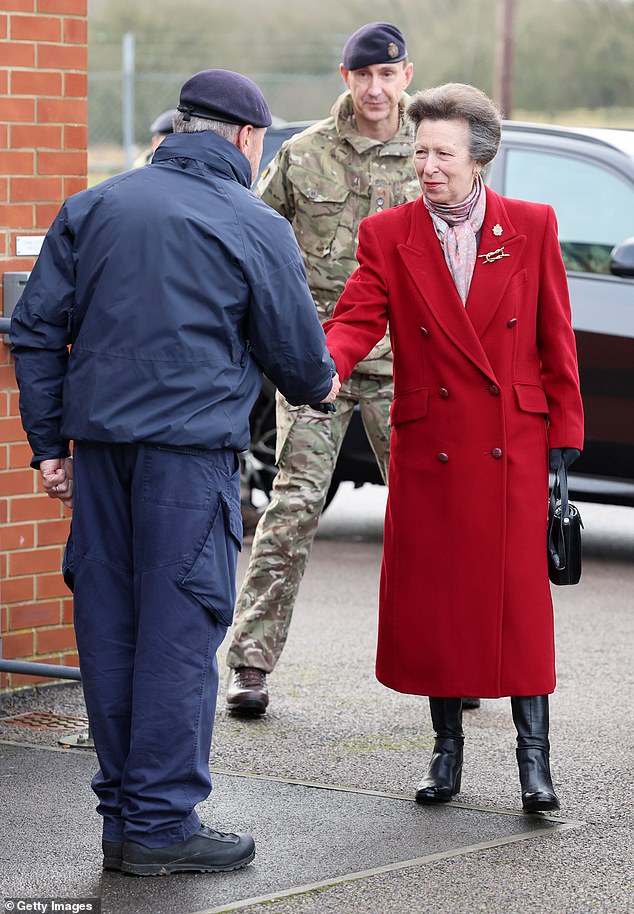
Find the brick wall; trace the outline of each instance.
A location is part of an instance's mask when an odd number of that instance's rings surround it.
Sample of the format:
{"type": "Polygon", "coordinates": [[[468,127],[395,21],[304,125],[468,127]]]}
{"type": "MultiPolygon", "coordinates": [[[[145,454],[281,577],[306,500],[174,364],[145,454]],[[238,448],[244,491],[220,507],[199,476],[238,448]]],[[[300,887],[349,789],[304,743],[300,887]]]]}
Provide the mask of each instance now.
{"type": "MultiPolygon", "coordinates": [[[[0,0],[0,231],[0,284],[5,271],[31,270],[35,259],[16,256],[16,236],[44,235],[64,198],[86,187],[87,127],[87,0],[0,0]]],[[[21,428],[14,371],[6,337],[0,344],[0,570],[2,582],[0,629],[3,657],[76,665],[77,659],[72,624],[72,602],[60,576],[61,556],[70,518],[59,501],[46,498],[40,491],[39,475],[29,468],[30,451],[21,428]]],[[[13,674],[0,674],[0,690],[41,680],[13,674]]]]}

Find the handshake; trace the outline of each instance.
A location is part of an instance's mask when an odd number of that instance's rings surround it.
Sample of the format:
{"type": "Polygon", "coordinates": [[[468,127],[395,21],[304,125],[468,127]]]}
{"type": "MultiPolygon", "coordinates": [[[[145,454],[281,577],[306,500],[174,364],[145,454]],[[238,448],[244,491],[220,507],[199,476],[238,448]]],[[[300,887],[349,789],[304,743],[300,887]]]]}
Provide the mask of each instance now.
{"type": "Polygon", "coordinates": [[[334,402],[341,388],[341,383],[335,368],[333,366],[332,373],[332,382],[330,392],[317,404],[310,404],[311,408],[325,413],[337,411],[336,410],[334,402]]]}

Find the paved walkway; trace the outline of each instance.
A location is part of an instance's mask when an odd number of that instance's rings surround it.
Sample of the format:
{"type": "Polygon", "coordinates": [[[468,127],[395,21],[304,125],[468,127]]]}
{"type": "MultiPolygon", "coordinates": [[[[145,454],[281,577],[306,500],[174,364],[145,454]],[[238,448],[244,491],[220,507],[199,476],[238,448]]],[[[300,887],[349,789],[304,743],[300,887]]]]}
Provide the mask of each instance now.
{"type": "Polygon", "coordinates": [[[585,508],[587,557],[582,585],[556,591],[560,682],[552,710],[553,772],[563,806],[560,815],[523,816],[513,750],[514,736],[508,701],[485,701],[479,711],[466,713],[465,767],[460,801],[437,809],[416,806],[412,790],[425,768],[433,738],[424,700],[387,691],[373,679],[373,662],[382,490],[366,486],[360,493],[339,493],[322,527],[302,590],[285,655],[271,682],[272,709],[263,720],[239,721],[227,716],[220,698],[213,757],[214,791],[201,812],[210,826],[253,832],[258,850],[255,863],[238,873],[138,879],[100,870],[99,823],[88,782],[96,764],[91,750],[61,748],[57,731],[26,728],[15,723],[18,716],[36,711],[66,716],[64,737],[85,711],[77,684],[50,685],[0,700],[0,893],[5,897],[100,897],[103,914],[205,914],[235,910],[248,914],[420,914],[439,911],[458,914],[626,914],[634,913],[632,793],[632,701],[626,697],[632,678],[634,510],[585,508]]]}

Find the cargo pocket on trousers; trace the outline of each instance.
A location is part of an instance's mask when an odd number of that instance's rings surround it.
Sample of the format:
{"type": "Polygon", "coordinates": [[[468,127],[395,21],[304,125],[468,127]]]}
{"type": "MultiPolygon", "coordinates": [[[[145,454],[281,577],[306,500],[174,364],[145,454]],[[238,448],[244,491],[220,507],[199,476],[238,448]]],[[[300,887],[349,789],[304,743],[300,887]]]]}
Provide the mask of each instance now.
{"type": "Polygon", "coordinates": [[[74,590],[74,547],[72,527],[71,528],[64,551],[62,561],[62,573],[65,584],[72,593],[74,590]]]}
{"type": "Polygon", "coordinates": [[[180,587],[192,595],[223,624],[228,626],[232,623],[236,593],[236,572],[237,556],[242,544],[242,521],[239,500],[233,494],[224,491],[219,494],[215,512],[208,532],[200,549],[194,559],[178,582],[180,587]]]}

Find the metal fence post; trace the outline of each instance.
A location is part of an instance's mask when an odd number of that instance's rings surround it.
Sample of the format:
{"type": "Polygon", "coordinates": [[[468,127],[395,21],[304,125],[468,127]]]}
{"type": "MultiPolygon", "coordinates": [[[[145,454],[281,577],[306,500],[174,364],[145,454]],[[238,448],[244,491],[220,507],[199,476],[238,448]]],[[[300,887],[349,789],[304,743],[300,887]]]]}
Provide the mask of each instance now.
{"type": "Polygon", "coordinates": [[[135,33],[127,32],[122,37],[122,132],[125,167],[127,171],[132,168],[134,163],[136,150],[135,144],[134,129],[135,87],[135,33]]]}

